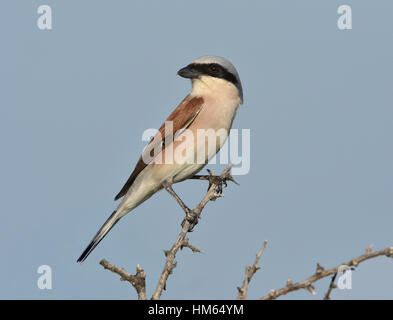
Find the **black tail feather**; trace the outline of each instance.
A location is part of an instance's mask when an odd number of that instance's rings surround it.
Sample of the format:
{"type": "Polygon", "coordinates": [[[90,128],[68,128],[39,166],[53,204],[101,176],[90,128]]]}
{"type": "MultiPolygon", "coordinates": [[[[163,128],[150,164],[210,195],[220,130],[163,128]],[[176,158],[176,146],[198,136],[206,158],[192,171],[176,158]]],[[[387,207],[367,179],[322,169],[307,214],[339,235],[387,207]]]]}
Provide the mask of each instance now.
{"type": "Polygon", "coordinates": [[[111,215],[106,221],[97,233],[78,259],[77,262],[83,262],[88,256],[96,247],[106,235],[113,227],[119,220],[121,218],[114,218],[116,211],[114,211],[111,215]]]}

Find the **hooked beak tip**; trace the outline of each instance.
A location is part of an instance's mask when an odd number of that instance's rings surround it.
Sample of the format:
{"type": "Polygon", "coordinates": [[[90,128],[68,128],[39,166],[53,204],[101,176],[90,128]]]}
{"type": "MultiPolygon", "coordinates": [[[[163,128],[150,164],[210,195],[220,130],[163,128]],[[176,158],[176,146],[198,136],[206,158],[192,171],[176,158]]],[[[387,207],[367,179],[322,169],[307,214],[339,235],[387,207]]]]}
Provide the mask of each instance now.
{"type": "Polygon", "coordinates": [[[198,77],[199,75],[199,73],[191,69],[188,66],[181,69],[177,72],[178,75],[184,78],[186,78],[193,79],[198,77]]]}

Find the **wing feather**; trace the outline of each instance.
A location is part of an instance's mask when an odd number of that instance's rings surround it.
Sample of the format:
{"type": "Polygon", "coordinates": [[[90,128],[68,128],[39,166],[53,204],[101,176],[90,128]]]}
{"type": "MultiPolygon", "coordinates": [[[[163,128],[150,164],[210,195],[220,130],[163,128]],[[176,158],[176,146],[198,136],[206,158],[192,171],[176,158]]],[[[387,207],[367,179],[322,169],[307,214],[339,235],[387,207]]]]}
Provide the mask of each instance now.
{"type": "MultiPolygon", "coordinates": [[[[193,122],[199,113],[203,106],[203,102],[204,102],[202,97],[193,97],[187,96],[179,105],[169,116],[165,121],[172,121],[173,125],[173,132],[175,133],[188,128],[193,122]]],[[[118,194],[116,195],[115,200],[119,199],[125,195],[135,180],[138,175],[142,172],[149,163],[145,163],[143,159],[147,159],[142,155],[139,159],[132,173],[118,194]]],[[[164,122],[157,133],[155,137],[152,138],[144,152],[151,152],[152,157],[157,143],[162,143],[168,140],[173,142],[173,137],[169,137],[169,140],[165,135],[165,122],[164,122]]],[[[162,150],[164,150],[166,146],[162,146],[162,150]]]]}

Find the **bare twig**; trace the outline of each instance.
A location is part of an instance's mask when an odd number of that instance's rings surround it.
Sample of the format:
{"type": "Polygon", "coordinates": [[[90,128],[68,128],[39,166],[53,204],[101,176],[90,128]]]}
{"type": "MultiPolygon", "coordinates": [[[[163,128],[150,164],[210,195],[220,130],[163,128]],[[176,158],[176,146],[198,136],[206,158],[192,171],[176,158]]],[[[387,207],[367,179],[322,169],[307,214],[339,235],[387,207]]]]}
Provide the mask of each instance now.
{"type": "MultiPolygon", "coordinates": [[[[333,289],[337,288],[336,283],[335,285],[336,276],[337,278],[337,273],[336,273],[332,276],[328,290],[324,296],[323,300],[330,300],[330,296],[333,289]]],[[[365,249],[366,254],[368,254],[372,253],[373,245],[371,245],[365,249]]]]}
{"type": "MultiPolygon", "coordinates": [[[[194,252],[204,253],[203,252],[189,243],[189,239],[185,237],[187,233],[193,230],[197,223],[201,213],[204,208],[209,201],[215,201],[218,197],[222,197],[222,185],[226,185],[226,181],[229,180],[237,184],[237,183],[229,173],[232,166],[231,163],[220,176],[216,176],[209,170],[209,176],[199,176],[204,180],[209,180],[209,187],[205,196],[194,210],[189,209],[175,192],[170,185],[165,187],[166,191],[171,194],[185,212],[186,216],[182,224],[182,229],[177,238],[174,244],[170,250],[165,250],[166,262],[156,289],[153,294],[152,299],[159,299],[163,290],[165,290],[168,277],[176,266],[177,262],[174,261],[177,251],[186,247],[190,249],[194,252]]],[[[135,275],[131,275],[125,270],[113,265],[103,258],[100,263],[103,267],[121,276],[121,281],[128,281],[136,289],[139,300],[146,300],[146,287],[145,282],[146,274],[139,264],[137,266],[137,271],[135,275]]]]}
{"type": "Polygon", "coordinates": [[[261,267],[257,265],[263,252],[267,244],[267,240],[265,240],[261,248],[257,254],[256,253],[256,258],[252,267],[247,266],[246,264],[245,271],[245,279],[244,279],[242,287],[237,287],[238,291],[238,294],[237,299],[240,300],[246,300],[247,296],[248,286],[254,274],[261,268],[261,267]]]}
{"type": "Polygon", "coordinates": [[[324,300],[330,300],[330,295],[333,289],[336,288],[335,282],[336,276],[337,278],[337,273],[336,273],[332,276],[331,280],[328,290],[325,295],[324,298],[324,300]]]}
{"type": "Polygon", "coordinates": [[[185,239],[184,239],[180,247],[181,250],[185,247],[189,248],[192,252],[197,253],[195,252],[202,253],[203,253],[203,251],[190,244],[189,243],[189,239],[187,238],[185,239]]]}
{"type": "Polygon", "coordinates": [[[209,180],[209,187],[206,194],[194,210],[189,210],[185,204],[180,199],[173,190],[172,188],[165,188],[176,200],[185,212],[186,216],[182,223],[182,228],[175,242],[169,251],[165,251],[166,261],[160,278],[156,288],[152,296],[152,299],[160,299],[162,292],[166,287],[166,283],[169,276],[173,271],[176,266],[175,258],[178,251],[183,247],[187,247],[194,251],[200,251],[189,244],[186,238],[187,233],[193,230],[193,229],[197,224],[203,209],[209,201],[215,201],[218,197],[222,197],[222,185],[225,185],[227,180],[234,181],[233,177],[229,173],[233,164],[230,164],[220,176],[216,176],[212,173],[201,180],[209,180]]]}
{"type": "Polygon", "coordinates": [[[136,270],[136,274],[132,275],[127,272],[123,269],[117,267],[117,266],[113,265],[103,258],[100,262],[100,263],[104,268],[109,270],[121,276],[120,280],[129,282],[136,290],[138,295],[138,299],[141,300],[146,300],[146,287],[145,283],[146,275],[144,271],[139,264],[137,265],[136,270]]]}
{"type": "Polygon", "coordinates": [[[330,269],[326,270],[324,269],[318,264],[316,272],[310,277],[303,281],[295,283],[288,281],[286,286],[280,289],[276,290],[271,290],[270,293],[259,299],[264,300],[269,300],[276,299],[280,296],[287,294],[287,293],[301,289],[306,289],[315,295],[315,291],[313,285],[311,284],[321,279],[338,273],[340,268],[343,266],[350,267],[357,267],[361,262],[383,255],[393,258],[393,246],[379,251],[372,252],[372,248],[367,248],[366,253],[360,256],[340,265],[330,269]]]}

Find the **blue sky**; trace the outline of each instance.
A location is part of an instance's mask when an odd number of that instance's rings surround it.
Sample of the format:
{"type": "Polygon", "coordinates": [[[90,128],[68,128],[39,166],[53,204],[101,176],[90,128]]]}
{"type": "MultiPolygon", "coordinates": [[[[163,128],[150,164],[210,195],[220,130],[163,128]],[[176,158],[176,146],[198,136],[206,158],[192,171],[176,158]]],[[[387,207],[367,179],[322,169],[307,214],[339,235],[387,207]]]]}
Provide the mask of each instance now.
{"type": "MultiPolygon", "coordinates": [[[[255,299],[283,286],[288,278],[298,281],[312,275],[317,261],[327,269],[361,254],[372,243],[378,250],[392,245],[393,138],[392,43],[392,1],[227,1],[223,2],[145,1],[5,1],[0,2],[0,32],[2,43],[0,54],[0,140],[1,150],[0,183],[0,250],[3,260],[0,266],[0,299],[135,299],[134,289],[97,264],[103,258],[133,273],[138,262],[147,272],[147,291],[151,296],[164,264],[164,249],[169,249],[179,232],[183,213],[166,192],[160,192],[121,221],[81,266],[75,260],[115,207],[113,198],[128,177],[144,145],[142,134],[146,128],[157,128],[189,91],[190,83],[176,75],[177,70],[199,56],[210,54],[221,55],[231,60],[239,72],[243,84],[244,100],[232,127],[251,130],[251,169],[248,175],[236,177],[241,187],[229,184],[223,199],[208,204],[189,242],[206,252],[202,255],[183,250],[177,256],[178,265],[169,279],[163,299],[233,299],[243,279],[245,263],[251,264],[265,238],[269,242],[261,260],[262,268],[253,279],[249,289],[249,297],[255,299]],[[43,32],[37,28],[37,7],[44,3],[53,9],[53,30],[43,32]],[[337,8],[342,4],[352,5],[354,29],[342,31],[337,28],[337,8]],[[52,267],[53,290],[40,290],[37,286],[39,265],[48,265],[52,267]]],[[[381,257],[361,265],[352,275],[352,290],[334,290],[332,299],[393,299],[392,259],[381,257]]],[[[206,189],[206,183],[188,180],[174,187],[191,208],[199,201],[206,189]]],[[[329,279],[316,284],[316,297],[303,290],[283,297],[289,299],[321,299],[329,284],[329,279]]],[[[226,166],[214,165],[212,169],[218,172],[226,166]]]]}

